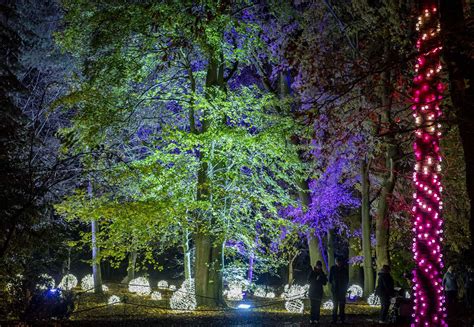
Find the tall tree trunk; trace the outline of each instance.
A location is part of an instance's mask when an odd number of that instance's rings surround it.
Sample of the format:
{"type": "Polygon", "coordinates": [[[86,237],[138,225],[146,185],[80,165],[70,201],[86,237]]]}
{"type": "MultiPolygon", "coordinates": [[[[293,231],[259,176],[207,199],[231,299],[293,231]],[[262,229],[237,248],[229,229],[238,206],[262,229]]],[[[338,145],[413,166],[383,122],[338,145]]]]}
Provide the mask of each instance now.
{"type": "MultiPolygon", "coordinates": [[[[349,283],[352,284],[358,284],[360,283],[359,278],[359,266],[356,264],[349,264],[349,283]]],[[[359,246],[359,241],[358,239],[354,237],[350,237],[348,241],[349,243],[349,258],[352,258],[358,255],[358,253],[356,250],[359,246]]]]}
{"type": "Polygon", "coordinates": [[[319,261],[323,262],[323,269],[327,271],[328,273],[328,268],[326,264],[321,251],[320,242],[319,238],[312,232],[310,236],[308,236],[308,245],[310,257],[310,263],[311,267],[315,266],[317,261],[319,260],[319,261]]]}
{"type": "MultiPolygon", "coordinates": [[[[316,234],[316,230],[311,230],[308,236],[308,246],[310,257],[310,264],[313,268],[318,260],[319,260],[326,264],[323,255],[321,251],[320,240],[316,234]]],[[[299,186],[298,196],[304,213],[306,213],[311,202],[310,193],[308,182],[308,179],[303,179],[298,181],[298,188],[299,186]]],[[[284,73],[280,71],[278,83],[278,88],[274,90],[267,86],[268,90],[274,92],[281,99],[291,96],[290,91],[290,87],[288,81],[288,79],[284,73]]],[[[291,142],[296,145],[300,145],[301,141],[298,136],[295,135],[291,137],[291,142]]],[[[302,162],[304,161],[304,153],[300,151],[299,157],[302,162]]],[[[324,264],[323,267],[327,267],[324,264]]],[[[265,85],[265,79],[264,82],[265,85]]]]}
{"type": "Polygon", "coordinates": [[[290,288],[293,284],[294,278],[294,272],[293,263],[291,260],[290,263],[288,265],[288,284],[290,288]]]}
{"type": "MultiPolygon", "coordinates": [[[[388,215],[389,204],[395,184],[395,165],[398,151],[393,136],[389,133],[390,136],[385,136],[383,141],[385,150],[385,160],[384,173],[381,192],[378,203],[376,218],[376,261],[377,269],[380,270],[384,264],[390,264],[389,247],[389,241],[390,221],[388,215]]],[[[383,131],[390,131],[392,126],[391,115],[392,100],[390,83],[391,83],[390,71],[382,73],[382,105],[384,109],[381,118],[381,127],[383,131]]]]}
{"type": "MultiPolygon", "coordinates": [[[[358,209],[352,211],[347,219],[349,225],[350,231],[350,235],[348,236],[349,260],[355,257],[360,255],[361,251],[361,238],[357,234],[361,227],[360,210],[358,209]]],[[[359,274],[360,268],[358,264],[349,264],[349,280],[350,284],[360,284],[360,278],[359,274]]]]}
{"type": "MultiPolygon", "coordinates": [[[[196,297],[198,306],[208,306],[213,307],[226,305],[223,299],[223,282],[222,277],[223,255],[223,242],[216,241],[216,236],[209,235],[208,230],[213,222],[205,217],[208,213],[204,211],[199,211],[196,216],[198,223],[198,229],[195,235],[195,275],[196,297]]],[[[216,58],[211,58],[208,63],[206,79],[206,97],[211,100],[214,95],[214,87],[224,88],[223,82],[221,76],[223,67],[216,58]]],[[[202,153],[200,159],[200,163],[198,171],[197,192],[197,201],[211,201],[209,187],[209,169],[208,164],[203,157],[206,154],[202,153]]],[[[206,133],[209,123],[203,116],[201,133],[206,133]]]]}
{"type": "Polygon", "coordinates": [[[122,282],[128,283],[135,278],[135,271],[137,256],[137,252],[136,250],[132,250],[129,254],[127,272],[127,276],[125,281],[122,282]]]}
{"type": "Polygon", "coordinates": [[[250,250],[249,253],[249,264],[247,280],[248,280],[249,284],[252,283],[253,279],[254,260],[255,258],[253,250],[250,250]]]}
{"type": "Polygon", "coordinates": [[[186,280],[190,279],[192,278],[191,267],[191,249],[189,243],[189,233],[187,229],[184,229],[183,234],[183,257],[184,275],[186,280]]]}
{"type": "Polygon", "coordinates": [[[294,263],[300,253],[300,251],[297,251],[297,252],[291,255],[290,255],[289,259],[288,268],[288,284],[289,286],[293,285],[294,281],[294,263]]]}
{"type": "Polygon", "coordinates": [[[213,304],[209,299],[207,299],[209,292],[208,286],[209,280],[209,270],[207,266],[211,261],[211,241],[209,236],[203,233],[197,233],[195,236],[195,254],[196,258],[195,263],[195,275],[196,299],[199,306],[213,304]]]}
{"type": "Polygon", "coordinates": [[[371,236],[370,206],[369,199],[369,165],[366,159],[361,161],[361,216],[362,238],[362,250],[364,258],[363,264],[364,276],[364,295],[367,297],[374,291],[374,275],[372,263],[371,236]]]}
{"type": "MultiPolygon", "coordinates": [[[[310,264],[313,268],[318,260],[325,262],[321,251],[319,238],[318,238],[313,229],[308,236],[308,245],[310,257],[310,264]]],[[[299,183],[299,195],[300,201],[303,207],[304,212],[306,212],[311,200],[310,197],[308,181],[306,180],[300,180],[299,183]]],[[[325,267],[325,265],[322,266],[325,267]]]]}
{"type": "Polygon", "coordinates": [[[225,306],[225,302],[223,296],[223,286],[224,252],[224,241],[220,242],[214,242],[211,246],[211,252],[209,272],[208,291],[208,296],[213,298],[212,305],[225,306]]]}
{"type": "MultiPolygon", "coordinates": [[[[456,113],[460,135],[464,152],[466,176],[466,189],[470,204],[470,220],[469,225],[471,240],[471,244],[469,254],[474,253],[474,154],[471,147],[474,143],[474,60],[472,56],[474,45],[472,39],[473,29],[468,27],[464,16],[463,7],[463,1],[459,0],[440,0],[441,28],[444,60],[447,64],[450,84],[450,94],[456,113]]],[[[473,261],[472,256],[468,256],[471,262],[473,261]]]]}
{"type": "Polygon", "coordinates": [[[387,175],[384,179],[380,196],[378,203],[376,219],[376,259],[377,269],[380,270],[384,264],[390,264],[389,247],[389,236],[390,222],[387,216],[390,199],[395,185],[394,168],[393,169],[396,152],[396,146],[388,143],[386,153],[386,167],[388,171],[387,175]]]}
{"type": "Polygon", "coordinates": [[[327,255],[328,267],[332,267],[335,263],[335,233],[334,229],[330,229],[328,232],[327,237],[327,255]]]}
{"type": "Polygon", "coordinates": [[[199,306],[219,306],[224,304],[222,293],[223,288],[222,281],[222,244],[216,244],[213,240],[214,238],[207,234],[200,232],[195,235],[196,251],[195,273],[196,289],[196,299],[199,306]]]}
{"type": "MultiPolygon", "coordinates": [[[[94,293],[98,294],[102,293],[102,280],[100,264],[99,253],[99,249],[97,245],[97,235],[98,229],[97,222],[94,218],[91,221],[91,237],[92,259],[92,267],[94,286],[94,293]]],[[[87,189],[89,198],[92,199],[93,195],[92,183],[90,179],[89,180],[87,189]]]]}
{"type": "Polygon", "coordinates": [[[441,182],[438,178],[441,159],[439,125],[441,118],[440,106],[442,95],[442,77],[437,73],[441,63],[439,50],[442,49],[441,36],[437,31],[439,23],[439,12],[437,8],[437,0],[425,0],[420,2],[417,28],[418,32],[417,47],[417,60],[418,64],[415,70],[417,75],[412,93],[415,122],[417,128],[413,144],[416,165],[413,173],[414,193],[414,203],[411,211],[413,224],[412,225],[414,233],[412,246],[414,263],[413,278],[414,300],[412,326],[447,326],[444,298],[442,296],[444,286],[440,283],[443,267],[441,249],[442,244],[441,229],[443,223],[442,214],[441,182]]]}
{"type": "Polygon", "coordinates": [[[102,293],[102,280],[100,263],[99,256],[99,249],[97,245],[97,235],[98,229],[96,220],[92,219],[91,223],[92,235],[92,265],[94,285],[94,293],[98,294],[102,293]]]}

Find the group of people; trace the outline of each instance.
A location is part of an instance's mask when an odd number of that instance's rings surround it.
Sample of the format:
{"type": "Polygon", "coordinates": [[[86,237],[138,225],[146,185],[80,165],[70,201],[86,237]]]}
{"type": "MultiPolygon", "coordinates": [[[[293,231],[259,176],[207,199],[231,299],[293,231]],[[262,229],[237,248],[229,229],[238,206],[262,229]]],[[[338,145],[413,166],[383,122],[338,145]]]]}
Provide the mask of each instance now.
{"type": "MultiPolygon", "coordinates": [[[[311,304],[310,323],[319,323],[320,317],[320,308],[324,292],[323,287],[329,282],[331,286],[331,290],[333,303],[332,322],[337,324],[338,317],[343,324],[345,321],[345,308],[349,279],[348,269],[341,258],[335,258],[335,264],[330,269],[328,278],[322,268],[322,261],[317,261],[308,278],[308,282],[310,283],[309,296],[311,304]]],[[[381,306],[380,321],[387,322],[390,299],[394,293],[394,281],[390,274],[390,269],[388,265],[384,265],[382,271],[379,273],[376,293],[379,297],[381,302],[381,306]]]]}
{"type": "Polygon", "coordinates": [[[445,292],[446,302],[448,314],[452,314],[455,312],[458,305],[459,289],[463,288],[464,294],[463,296],[466,308],[471,309],[473,305],[474,295],[474,271],[471,267],[467,267],[464,272],[458,275],[454,270],[453,266],[450,266],[445,274],[443,278],[443,284],[445,292]]]}
{"type": "MultiPolygon", "coordinates": [[[[335,264],[329,269],[329,276],[328,278],[323,270],[323,266],[321,261],[317,261],[308,278],[308,282],[310,283],[309,294],[311,305],[311,323],[318,323],[320,319],[320,308],[324,292],[323,288],[328,282],[330,283],[333,303],[332,322],[337,323],[338,317],[342,323],[345,321],[345,308],[349,279],[348,269],[341,258],[335,258],[335,264]]],[[[465,304],[468,309],[472,309],[474,298],[474,270],[469,267],[461,274],[461,279],[451,265],[443,277],[443,284],[445,292],[448,314],[455,312],[458,303],[459,287],[463,286],[465,304]]],[[[375,294],[379,297],[381,306],[380,315],[380,322],[383,323],[387,322],[391,298],[395,295],[394,281],[391,275],[389,265],[384,265],[378,274],[377,283],[375,294]]]]}
{"type": "Polygon", "coordinates": [[[336,323],[338,316],[343,323],[345,319],[345,304],[349,278],[348,270],[340,258],[336,258],[335,265],[330,268],[329,277],[328,279],[322,268],[322,261],[317,261],[308,278],[310,285],[309,292],[309,296],[311,303],[311,323],[318,323],[320,319],[320,307],[324,292],[323,293],[323,288],[327,283],[329,281],[333,298],[333,302],[334,306],[332,316],[333,322],[336,323]]]}

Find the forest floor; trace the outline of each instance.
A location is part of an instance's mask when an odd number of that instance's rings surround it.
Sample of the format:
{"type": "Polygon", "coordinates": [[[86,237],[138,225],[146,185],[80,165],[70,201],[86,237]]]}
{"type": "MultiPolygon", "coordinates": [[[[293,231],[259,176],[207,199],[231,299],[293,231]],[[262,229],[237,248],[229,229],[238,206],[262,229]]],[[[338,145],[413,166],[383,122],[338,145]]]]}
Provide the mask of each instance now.
{"type": "MultiPolygon", "coordinates": [[[[97,295],[89,293],[84,293],[77,299],[75,311],[68,322],[64,322],[63,326],[178,326],[229,326],[242,327],[265,326],[309,326],[309,301],[304,299],[304,314],[286,312],[284,299],[278,298],[271,299],[250,297],[243,301],[227,301],[228,309],[218,309],[212,308],[193,311],[174,311],[169,308],[169,299],[173,292],[160,290],[163,300],[156,301],[146,297],[130,294],[126,288],[112,288],[114,293],[127,302],[114,305],[106,305],[106,300],[112,293],[97,295]],[[236,309],[237,305],[244,302],[252,306],[248,309],[236,309]]],[[[345,326],[382,326],[377,322],[380,308],[367,305],[364,301],[349,302],[346,307],[347,320],[345,326]]],[[[472,314],[463,313],[450,321],[450,326],[474,327],[472,314]]],[[[331,323],[331,309],[321,309],[322,318],[319,326],[336,326],[331,323]]],[[[386,324],[383,326],[409,326],[408,322],[398,324],[386,324]]]]}
{"type": "MultiPolygon", "coordinates": [[[[169,298],[173,292],[166,290],[159,290],[163,296],[162,300],[153,300],[149,297],[140,296],[129,293],[125,287],[111,287],[111,291],[101,295],[81,292],[76,292],[75,309],[69,320],[57,321],[36,322],[32,324],[20,324],[16,322],[10,322],[0,321],[0,327],[7,326],[68,326],[72,327],[81,326],[164,326],[168,327],[177,326],[227,326],[242,327],[265,326],[315,326],[309,324],[309,301],[304,300],[304,313],[288,313],[285,308],[285,301],[280,298],[268,299],[264,298],[249,298],[240,302],[229,301],[227,309],[216,309],[212,308],[193,311],[174,311],[169,308],[169,298]],[[119,296],[124,303],[108,305],[107,300],[113,294],[119,296]],[[237,304],[244,302],[252,306],[248,309],[237,309],[237,304]]],[[[346,307],[347,318],[345,324],[338,324],[337,326],[382,326],[378,322],[378,315],[380,308],[368,306],[364,301],[348,303],[346,307]]],[[[474,327],[474,314],[464,311],[448,322],[450,327],[474,327]]],[[[317,326],[336,326],[331,323],[330,309],[321,309],[321,323],[317,326]]],[[[387,324],[383,326],[408,326],[408,322],[398,324],[387,324]]]]}
{"type": "MultiPolygon", "coordinates": [[[[125,288],[113,288],[113,291],[106,294],[98,295],[91,293],[80,293],[75,302],[75,310],[70,320],[103,319],[109,317],[148,319],[156,317],[170,319],[200,319],[204,320],[223,319],[257,319],[263,323],[265,319],[283,321],[294,321],[302,318],[309,319],[309,300],[303,300],[304,306],[304,313],[290,313],[285,308],[285,300],[281,298],[259,298],[250,296],[243,301],[227,301],[227,308],[205,308],[192,311],[179,311],[171,310],[169,304],[172,292],[168,290],[159,290],[162,295],[162,300],[153,300],[148,296],[141,296],[129,293],[125,288]],[[113,294],[118,295],[123,303],[112,305],[107,305],[107,299],[113,294]],[[250,309],[238,309],[237,305],[242,303],[249,304],[250,309]]],[[[362,316],[368,319],[375,319],[379,311],[379,307],[372,307],[361,301],[346,304],[346,313],[350,316],[362,316]]],[[[322,315],[329,317],[330,309],[321,309],[322,315]]]]}
{"type": "MultiPolygon", "coordinates": [[[[158,315],[151,317],[147,317],[132,315],[125,316],[121,315],[101,317],[97,316],[95,318],[60,321],[37,322],[30,324],[20,324],[12,322],[5,323],[0,321],[0,326],[4,327],[9,326],[37,326],[72,327],[83,326],[90,327],[97,326],[116,327],[127,326],[137,327],[154,326],[164,326],[168,327],[183,326],[218,326],[241,327],[272,326],[297,327],[314,326],[309,323],[309,313],[297,314],[247,311],[243,312],[221,313],[209,315],[205,315],[193,313],[184,313],[178,314],[174,313],[158,315]]],[[[330,314],[325,313],[322,317],[321,322],[318,326],[409,326],[409,323],[391,324],[378,324],[376,320],[377,315],[348,314],[346,324],[331,324],[330,314]]],[[[449,327],[472,327],[474,320],[464,317],[449,321],[449,327]]]]}

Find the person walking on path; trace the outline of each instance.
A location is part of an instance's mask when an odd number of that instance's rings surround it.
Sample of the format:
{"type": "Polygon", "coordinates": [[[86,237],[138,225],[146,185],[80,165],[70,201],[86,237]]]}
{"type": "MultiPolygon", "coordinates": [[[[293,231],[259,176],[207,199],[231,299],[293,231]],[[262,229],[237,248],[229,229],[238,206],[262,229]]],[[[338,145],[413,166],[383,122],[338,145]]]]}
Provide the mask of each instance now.
{"type": "Polygon", "coordinates": [[[390,302],[391,297],[394,295],[394,281],[390,273],[390,267],[387,265],[383,265],[382,269],[378,275],[378,280],[376,290],[376,294],[380,299],[381,304],[380,319],[380,323],[386,323],[387,321],[390,302]]]}
{"type": "Polygon", "coordinates": [[[443,279],[442,283],[444,287],[445,291],[448,314],[452,316],[453,315],[457,300],[458,289],[457,282],[457,278],[454,272],[454,270],[452,266],[450,266],[444,276],[443,279]]]}
{"type": "Polygon", "coordinates": [[[338,310],[341,322],[345,322],[345,310],[346,296],[348,285],[349,278],[348,269],[344,264],[341,258],[336,257],[335,262],[336,264],[330,268],[329,279],[331,286],[334,308],[333,306],[332,318],[332,322],[335,323],[337,322],[338,310]]]}
{"type": "Polygon", "coordinates": [[[320,317],[320,308],[323,295],[323,286],[327,284],[327,277],[322,268],[322,262],[318,260],[315,266],[312,270],[308,277],[308,281],[310,285],[309,290],[309,295],[311,306],[311,312],[310,323],[319,323],[320,317]]]}
{"type": "Polygon", "coordinates": [[[472,268],[473,267],[468,267],[467,270],[464,275],[464,279],[465,297],[465,302],[466,306],[468,309],[472,308],[474,298],[473,293],[474,295],[474,272],[472,268]]]}

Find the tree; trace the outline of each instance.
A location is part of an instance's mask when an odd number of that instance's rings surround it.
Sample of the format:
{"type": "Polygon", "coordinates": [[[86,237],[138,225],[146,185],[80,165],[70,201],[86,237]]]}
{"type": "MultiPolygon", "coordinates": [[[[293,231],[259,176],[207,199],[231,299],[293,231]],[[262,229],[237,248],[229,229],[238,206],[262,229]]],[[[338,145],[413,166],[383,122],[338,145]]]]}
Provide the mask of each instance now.
{"type": "Polygon", "coordinates": [[[361,204],[361,217],[362,239],[363,264],[364,272],[364,295],[368,296],[373,293],[375,288],[374,273],[372,263],[371,233],[370,206],[369,177],[369,162],[366,160],[361,160],[361,195],[362,199],[361,204]]]}
{"type": "MultiPolygon", "coordinates": [[[[298,124],[290,140],[298,147],[300,160],[306,169],[302,179],[298,181],[298,196],[302,212],[298,215],[299,223],[310,226],[307,235],[311,266],[318,260],[328,262],[324,247],[326,236],[332,224],[337,221],[337,209],[345,205],[352,206],[350,198],[345,196],[348,181],[344,180],[343,185],[339,188],[341,197],[334,196],[337,192],[337,180],[346,173],[342,171],[346,166],[334,159],[338,154],[326,152],[322,149],[333,149],[334,144],[325,136],[331,132],[328,121],[330,109],[336,108],[326,106],[326,100],[338,92],[334,89],[329,89],[328,83],[315,77],[327,74],[326,65],[333,66],[326,60],[335,53],[326,45],[331,43],[336,27],[329,23],[322,28],[314,24],[315,18],[326,22],[326,5],[306,2],[302,2],[301,6],[297,3],[283,3],[262,10],[260,21],[263,32],[261,37],[268,47],[266,56],[261,53],[255,58],[255,64],[262,79],[262,83],[268,90],[293,105],[293,118],[298,124]],[[316,211],[329,204],[322,214],[316,211]],[[332,199],[325,203],[324,198],[332,199]],[[332,196],[327,196],[326,191],[332,196]]],[[[344,107],[344,100],[336,104],[344,107]]],[[[345,134],[340,138],[344,139],[349,136],[345,134]]],[[[329,262],[334,259],[331,253],[329,262]]]]}
{"type": "MultiPolygon", "coordinates": [[[[304,230],[300,224],[296,224],[290,221],[289,220],[286,225],[281,227],[279,237],[271,242],[269,249],[270,255],[275,257],[274,261],[283,263],[287,268],[287,283],[290,287],[294,282],[294,268],[295,262],[302,251],[305,238],[303,234],[304,230]]],[[[286,212],[287,215],[292,213],[286,212]]]]}
{"type": "Polygon", "coordinates": [[[474,118],[473,114],[474,98],[473,87],[468,83],[474,76],[474,70],[472,52],[473,47],[471,18],[465,17],[464,11],[463,2],[458,0],[448,1],[442,0],[440,4],[441,41],[443,45],[443,56],[446,63],[449,76],[450,95],[455,111],[456,118],[464,154],[466,191],[470,202],[470,218],[469,222],[470,238],[470,252],[472,253],[474,246],[472,239],[474,232],[474,153],[471,149],[471,145],[474,140],[473,128],[474,118]]]}
{"type": "Polygon", "coordinates": [[[413,280],[414,284],[415,304],[412,317],[413,325],[420,326],[427,325],[446,326],[446,320],[441,273],[443,266],[441,250],[443,220],[441,214],[443,203],[441,196],[442,186],[440,179],[441,165],[442,160],[440,146],[441,126],[440,122],[442,114],[440,105],[444,88],[440,76],[441,67],[440,52],[441,48],[439,18],[438,9],[434,1],[424,1],[420,7],[417,25],[418,37],[416,44],[418,50],[414,81],[413,100],[414,119],[416,126],[414,148],[416,162],[413,175],[413,181],[415,186],[414,203],[412,208],[414,237],[412,247],[415,264],[413,280]]]}
{"type": "MultiPolygon", "coordinates": [[[[35,60],[42,57],[44,51],[51,51],[51,60],[59,59],[52,42],[53,23],[45,27],[45,23],[34,18],[42,13],[45,17],[57,17],[58,13],[53,10],[54,5],[47,4],[32,8],[27,0],[13,3],[9,2],[2,6],[2,42],[5,46],[2,51],[2,76],[5,76],[1,85],[1,98],[4,115],[2,133],[2,169],[5,173],[2,182],[2,211],[5,218],[2,222],[5,232],[1,238],[0,253],[5,268],[17,265],[9,259],[14,252],[20,266],[32,260],[31,251],[41,249],[35,243],[45,244],[40,239],[51,233],[63,233],[65,229],[60,219],[52,213],[51,203],[60,197],[64,188],[75,180],[76,174],[74,163],[75,157],[64,156],[58,152],[58,141],[55,134],[64,121],[64,117],[56,113],[47,113],[48,106],[64,89],[58,81],[64,76],[64,66],[49,62],[35,60]],[[36,30],[43,30],[44,38],[37,37],[36,30]]],[[[67,63],[68,59],[62,56],[63,63],[67,63]]]]}
{"type": "MultiPolygon", "coordinates": [[[[99,251],[99,247],[97,243],[97,239],[98,229],[97,222],[94,218],[91,221],[91,238],[92,260],[92,271],[94,286],[94,291],[97,295],[102,293],[102,278],[100,260],[99,251]]],[[[87,189],[89,198],[93,198],[93,190],[91,181],[89,180],[87,189]]]]}
{"type": "MultiPolygon", "coordinates": [[[[291,202],[285,187],[293,185],[293,176],[299,175],[299,165],[293,147],[285,142],[293,125],[291,120],[280,108],[277,115],[272,96],[265,95],[255,86],[231,88],[229,82],[237,70],[237,62],[246,64],[244,51],[253,40],[247,36],[248,43],[237,45],[236,37],[225,38],[226,33],[233,28],[239,36],[256,28],[250,24],[236,23],[233,10],[243,4],[205,4],[201,6],[190,2],[179,2],[168,4],[143,3],[124,6],[126,2],[101,6],[91,2],[66,2],[68,28],[61,34],[60,41],[64,47],[82,58],[84,67],[84,77],[77,89],[59,103],[77,110],[71,132],[77,139],[95,149],[102,141],[114,151],[133,141],[135,136],[125,137],[128,132],[139,129],[142,124],[141,118],[149,109],[156,114],[150,123],[160,125],[152,134],[141,154],[134,149],[125,155],[126,165],[115,165],[137,192],[131,192],[118,185],[113,193],[107,192],[88,208],[93,210],[95,217],[108,217],[120,207],[129,206],[135,218],[145,219],[143,212],[151,209],[158,224],[182,224],[193,233],[195,248],[195,267],[196,293],[199,305],[223,305],[222,292],[223,241],[246,228],[250,233],[257,220],[266,231],[272,230],[269,226],[278,222],[276,206],[291,202]],[[127,174],[127,166],[135,166],[139,169],[139,178],[127,174]],[[120,34],[107,29],[112,16],[115,26],[121,26],[120,34]],[[120,205],[110,203],[109,197],[115,198],[120,205]],[[111,137],[114,130],[120,137],[111,137]],[[124,197],[117,197],[120,192],[124,197]]],[[[82,207],[83,196],[79,194],[61,209],[71,215],[85,216],[86,206],[82,207]],[[72,203],[81,203],[74,209],[72,203]]]]}
{"type": "Polygon", "coordinates": [[[13,298],[2,293],[2,300],[15,318],[21,316],[30,309],[32,297],[37,291],[36,285],[40,280],[39,275],[46,272],[51,274],[60,270],[65,250],[64,241],[70,234],[72,226],[66,226],[61,218],[54,213],[52,204],[64,194],[64,190],[75,181],[77,174],[75,161],[78,157],[70,157],[59,152],[59,142],[56,133],[65,122],[65,116],[60,113],[49,111],[49,104],[62,94],[65,86],[61,82],[65,75],[65,67],[70,64],[69,57],[59,54],[52,41],[52,35],[60,15],[55,2],[34,2],[23,0],[21,1],[4,1],[0,6],[0,36],[2,44],[0,69],[2,77],[0,84],[0,98],[2,110],[0,164],[2,170],[0,202],[0,209],[2,214],[0,244],[0,282],[4,287],[6,282],[17,282],[17,292],[13,298]],[[21,274],[23,278],[16,278],[17,274],[21,274]]]}
{"type": "Polygon", "coordinates": [[[12,68],[16,67],[20,50],[21,39],[11,26],[11,22],[7,19],[10,15],[15,14],[15,7],[10,5],[2,8],[2,14],[0,20],[2,28],[1,39],[4,46],[1,54],[2,58],[2,63],[0,67],[3,78],[0,91],[0,98],[2,110],[2,125],[1,146],[2,150],[1,161],[2,171],[6,172],[2,180],[2,212],[6,214],[3,228],[6,232],[2,237],[1,242],[0,254],[3,259],[11,245],[18,226],[16,221],[21,219],[21,215],[28,221],[27,209],[30,201],[24,191],[27,187],[22,171],[19,159],[25,155],[25,144],[27,139],[27,135],[21,132],[26,117],[15,104],[11,93],[19,91],[22,87],[20,82],[12,70],[12,68]]]}

